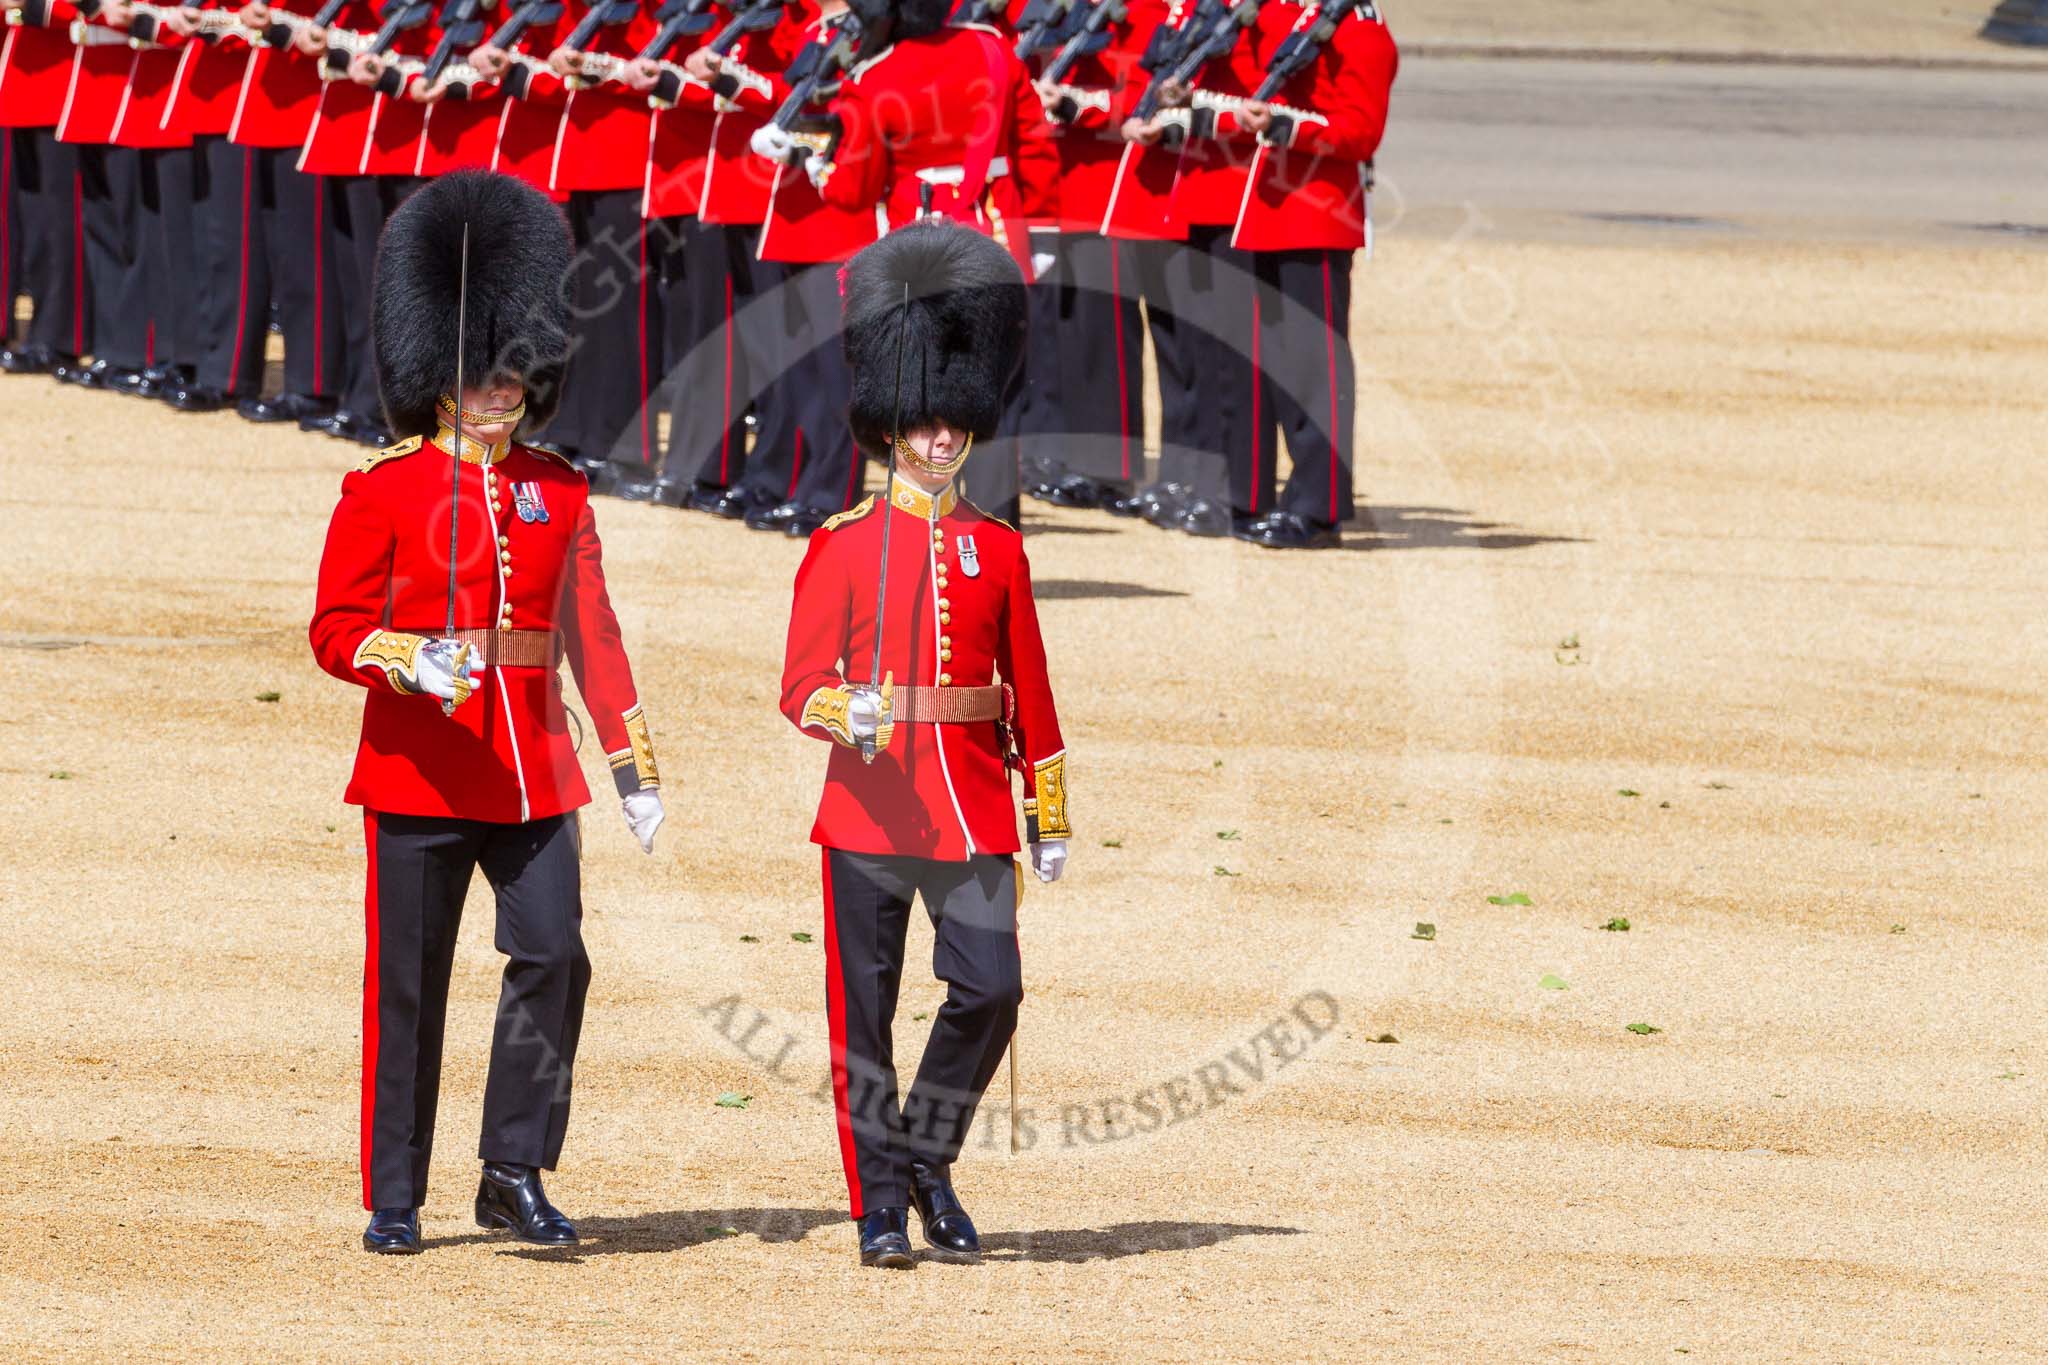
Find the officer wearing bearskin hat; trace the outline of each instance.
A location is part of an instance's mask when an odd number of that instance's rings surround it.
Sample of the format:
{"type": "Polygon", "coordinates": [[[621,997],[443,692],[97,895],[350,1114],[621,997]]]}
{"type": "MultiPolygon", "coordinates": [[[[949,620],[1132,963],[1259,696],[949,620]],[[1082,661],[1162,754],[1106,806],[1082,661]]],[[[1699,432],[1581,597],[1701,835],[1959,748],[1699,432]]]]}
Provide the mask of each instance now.
{"type": "Polygon", "coordinates": [[[582,941],[577,809],[590,800],[570,738],[557,664],[566,657],[606,753],[631,831],[648,852],[664,816],[650,734],[609,600],[585,477],[562,460],[520,442],[554,412],[568,347],[561,281],[570,264],[568,226],[541,193],[508,176],[466,171],[431,182],[392,216],[378,252],[373,303],[375,360],[387,425],[404,438],[368,457],[344,479],[323,555],[309,641],[324,670],[367,691],[360,744],[346,800],[363,807],[368,858],[361,1161],[370,1252],[417,1252],[432,1141],[451,964],[466,887],[479,868],[496,893],[496,944],[507,955],[484,1099],[476,1222],[546,1246],[576,1242],[576,1229],[546,1198],[538,1171],[556,1166],[568,1119],[573,1068],[590,969],[582,941]]]}
{"type": "Polygon", "coordinates": [[[834,744],[812,838],[821,845],[832,1079],[841,1148],[863,1264],[909,1267],[908,1207],[916,1205],[926,1243],[941,1259],[975,1259],[979,1238],[951,1183],[950,1168],[1013,1033],[1022,992],[1016,913],[1020,890],[1016,856],[1026,842],[1038,878],[1057,880],[1066,858],[1065,758],[1021,535],[961,498],[955,483],[973,445],[994,433],[1024,344],[1024,287],[1018,266],[1001,245],[968,227],[933,221],[903,227],[855,255],[845,271],[844,347],[853,379],[850,424],[861,449],[890,463],[885,490],[815,531],[795,583],[780,709],[804,733],[834,744]],[[900,1099],[891,1030],[911,899],[921,898],[936,930],[935,970],[948,986],[909,1095],[900,1099]],[[1009,775],[1024,774],[1026,836],[1020,841],[1009,775]]]}

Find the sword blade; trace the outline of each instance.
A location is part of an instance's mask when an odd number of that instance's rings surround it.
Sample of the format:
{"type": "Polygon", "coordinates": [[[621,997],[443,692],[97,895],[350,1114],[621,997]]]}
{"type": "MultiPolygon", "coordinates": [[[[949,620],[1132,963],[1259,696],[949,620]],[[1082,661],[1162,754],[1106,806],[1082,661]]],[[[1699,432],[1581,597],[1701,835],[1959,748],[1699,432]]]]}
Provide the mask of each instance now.
{"type": "MultiPolygon", "coordinates": [[[[887,453],[884,498],[884,527],[874,623],[874,634],[869,687],[880,688],[882,675],[883,629],[890,558],[890,544],[893,525],[893,495],[895,442],[901,439],[901,425],[904,357],[907,341],[910,284],[906,279],[903,290],[903,312],[899,327],[899,342],[896,358],[894,405],[890,447],[887,453]]],[[[861,751],[864,761],[872,762],[875,755],[874,740],[862,741],[861,751]]]]}
{"type": "MultiPolygon", "coordinates": [[[[464,222],[459,269],[457,336],[457,355],[455,359],[454,430],[451,482],[450,527],[446,632],[452,637],[456,627],[457,562],[459,547],[458,531],[463,437],[462,427],[463,395],[465,387],[464,352],[466,345],[467,276],[469,253],[469,225],[464,222]]],[[[443,701],[444,715],[453,716],[455,701],[443,701]]]]}

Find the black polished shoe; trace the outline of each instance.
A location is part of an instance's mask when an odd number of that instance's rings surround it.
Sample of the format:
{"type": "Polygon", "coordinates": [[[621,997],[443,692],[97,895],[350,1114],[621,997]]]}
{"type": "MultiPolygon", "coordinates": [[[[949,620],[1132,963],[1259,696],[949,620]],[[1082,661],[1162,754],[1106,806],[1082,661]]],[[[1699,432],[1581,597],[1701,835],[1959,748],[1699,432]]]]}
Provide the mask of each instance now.
{"type": "Polygon", "coordinates": [[[1221,537],[1231,534],[1235,518],[1233,513],[1226,505],[1207,499],[1195,499],[1187,504],[1174,524],[1174,528],[1198,537],[1221,537]]]}
{"type": "Polygon", "coordinates": [[[1154,520],[1163,515],[1169,516],[1184,504],[1191,491],[1184,485],[1170,481],[1151,486],[1109,503],[1105,508],[1113,515],[1154,520]]]}
{"type": "Polygon", "coordinates": [[[94,387],[89,375],[90,367],[81,364],[77,357],[59,354],[51,367],[50,373],[58,382],[84,387],[94,387]]]}
{"type": "Polygon", "coordinates": [[[786,520],[782,525],[786,534],[795,538],[807,538],[820,528],[833,513],[806,507],[786,520]]]}
{"type": "Polygon", "coordinates": [[[723,489],[700,487],[692,493],[686,505],[691,509],[707,513],[724,519],[743,520],[750,512],[770,510],[777,504],[742,484],[723,489]]]}
{"type": "Polygon", "coordinates": [[[175,383],[163,395],[166,402],[177,411],[199,413],[219,411],[230,403],[230,397],[220,390],[192,383],[175,383]]]}
{"type": "Polygon", "coordinates": [[[301,430],[343,439],[350,439],[360,419],[351,411],[337,406],[334,410],[324,413],[307,413],[297,420],[301,430]]]}
{"type": "Polygon", "coordinates": [[[1088,509],[1105,508],[1128,496],[1128,490],[1109,483],[1079,474],[1068,474],[1035,491],[1034,495],[1057,506],[1088,509]]]}
{"type": "Polygon", "coordinates": [[[1287,512],[1275,512],[1259,520],[1251,529],[1251,534],[1240,537],[1263,547],[1279,549],[1321,549],[1338,547],[1341,543],[1341,535],[1336,525],[1311,519],[1299,514],[1287,512]]]}
{"type": "Polygon", "coordinates": [[[744,515],[744,523],[749,529],[769,531],[787,531],[792,521],[809,513],[812,510],[794,501],[788,501],[771,507],[755,507],[744,515]]]}
{"type": "Polygon", "coordinates": [[[109,391],[131,396],[155,397],[168,376],[166,371],[156,366],[139,371],[108,371],[103,387],[109,391]]]}
{"type": "Polygon", "coordinates": [[[915,1263],[907,1232],[907,1209],[903,1207],[886,1207],[868,1211],[858,1221],[860,1262],[864,1266],[898,1269],[914,1268],[915,1263]]]}
{"type": "Polygon", "coordinates": [[[288,392],[274,398],[244,397],[236,405],[238,414],[246,420],[257,423],[303,422],[309,418],[323,418],[331,416],[335,410],[333,400],[288,392]]]}
{"type": "Polygon", "coordinates": [[[545,1246],[573,1245],[580,1240],[571,1222],[547,1200],[536,1168],[489,1162],[484,1165],[474,1210],[476,1223],[480,1228],[512,1230],[522,1241],[545,1246]]]}
{"type": "Polygon", "coordinates": [[[351,439],[360,444],[372,447],[380,447],[390,444],[394,439],[391,433],[379,423],[359,417],[355,421],[349,433],[351,439]]]}
{"type": "Polygon", "coordinates": [[[920,1218],[925,1240],[937,1259],[968,1264],[979,1260],[981,1248],[976,1230],[950,1183],[950,1167],[935,1167],[913,1159],[911,1167],[911,1195],[920,1218]]]}
{"type": "Polygon", "coordinates": [[[567,457],[574,467],[585,474],[591,494],[606,494],[613,491],[617,483],[618,469],[611,461],[571,452],[567,457]]]}
{"type": "Polygon", "coordinates": [[[421,1246],[417,1208],[382,1208],[374,1211],[362,1238],[362,1245],[367,1252],[389,1255],[406,1255],[419,1253],[421,1246]]]}
{"type": "Polygon", "coordinates": [[[21,346],[0,348],[0,372],[11,374],[48,374],[58,364],[58,358],[52,350],[45,346],[25,344],[21,346]]]}
{"type": "Polygon", "coordinates": [[[117,387],[125,377],[136,372],[116,367],[106,360],[95,360],[91,364],[74,368],[72,382],[86,388],[106,390],[117,387]]]}

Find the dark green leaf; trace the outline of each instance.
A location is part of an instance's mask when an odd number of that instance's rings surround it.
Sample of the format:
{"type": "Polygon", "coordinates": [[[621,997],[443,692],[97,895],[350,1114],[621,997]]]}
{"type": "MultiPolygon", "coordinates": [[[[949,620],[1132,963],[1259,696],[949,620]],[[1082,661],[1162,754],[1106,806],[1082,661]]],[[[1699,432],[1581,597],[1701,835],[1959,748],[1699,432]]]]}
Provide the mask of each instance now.
{"type": "Polygon", "coordinates": [[[1611,932],[1627,932],[1631,929],[1630,921],[1623,917],[1615,917],[1610,919],[1601,926],[1602,929],[1611,932]]]}
{"type": "Polygon", "coordinates": [[[1643,1022],[1637,1022],[1626,1025],[1627,1031],[1640,1036],[1645,1036],[1663,1032],[1662,1028],[1643,1022]]]}
{"type": "Polygon", "coordinates": [[[281,693],[277,691],[264,691],[255,695],[255,700],[262,703],[277,703],[281,698],[281,693]]]}
{"type": "Polygon", "coordinates": [[[1236,877],[1241,875],[1221,865],[1216,865],[1213,870],[1214,875],[1225,877],[1236,877]]]}
{"type": "Polygon", "coordinates": [[[758,936],[750,934],[744,934],[739,937],[739,941],[749,943],[755,943],[760,941],[758,936]]]}
{"type": "Polygon", "coordinates": [[[792,940],[799,943],[809,943],[813,941],[813,936],[810,932],[797,931],[790,934],[792,940]]]}
{"type": "Polygon", "coordinates": [[[1399,1040],[1396,1036],[1390,1033],[1381,1033],[1372,1040],[1377,1044],[1397,1044],[1399,1040]]]}
{"type": "Polygon", "coordinates": [[[1121,849],[1123,846],[1121,839],[1109,839],[1101,841],[1101,847],[1109,849],[1121,849]]]}
{"type": "Polygon", "coordinates": [[[1640,796],[1640,791],[1633,789],[1623,788],[1618,790],[1617,794],[1626,798],[1634,798],[1640,796]]]}
{"type": "Polygon", "coordinates": [[[1423,922],[1416,922],[1411,938],[1419,940],[1434,940],[1436,936],[1436,927],[1433,923],[1423,922]]]}
{"type": "Polygon", "coordinates": [[[1217,839],[1227,841],[1237,841],[1240,837],[1240,832],[1234,829],[1217,831],[1216,835],[1217,839]]]}

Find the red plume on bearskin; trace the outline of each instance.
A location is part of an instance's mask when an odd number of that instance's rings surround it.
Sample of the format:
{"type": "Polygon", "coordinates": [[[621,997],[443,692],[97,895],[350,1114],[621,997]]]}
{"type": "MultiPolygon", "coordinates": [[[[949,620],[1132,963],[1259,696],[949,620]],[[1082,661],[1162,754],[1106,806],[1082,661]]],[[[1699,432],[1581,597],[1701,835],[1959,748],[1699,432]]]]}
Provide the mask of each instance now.
{"type": "Polygon", "coordinates": [[[408,198],[387,223],[379,243],[373,286],[373,341],[379,390],[388,426],[397,435],[431,436],[437,428],[436,399],[454,389],[464,226],[469,233],[464,381],[475,387],[494,375],[513,377],[527,390],[527,414],[518,432],[523,436],[543,427],[556,410],[569,350],[566,284],[572,256],[569,229],[559,209],[538,191],[513,176],[464,170],[434,180],[408,198]]]}
{"type": "Polygon", "coordinates": [[[1019,266],[1007,250],[976,230],[944,221],[907,225],[862,250],[850,260],[844,275],[844,349],[852,374],[851,427],[858,444],[869,453],[884,451],[896,429],[898,344],[902,342],[902,431],[943,422],[986,440],[993,435],[1019,366],[1025,336],[1025,289],[1019,266]]]}

